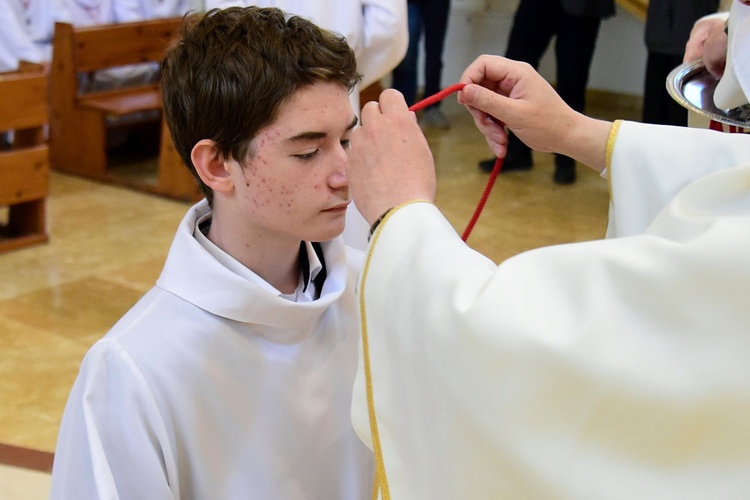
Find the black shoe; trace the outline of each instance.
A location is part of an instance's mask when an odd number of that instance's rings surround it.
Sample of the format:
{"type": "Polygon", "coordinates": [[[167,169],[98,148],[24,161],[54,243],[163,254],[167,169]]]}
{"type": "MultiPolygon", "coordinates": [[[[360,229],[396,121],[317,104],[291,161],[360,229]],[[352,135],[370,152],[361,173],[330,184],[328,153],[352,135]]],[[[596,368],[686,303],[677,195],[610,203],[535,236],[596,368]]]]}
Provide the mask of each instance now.
{"type": "Polygon", "coordinates": [[[487,173],[491,173],[494,168],[497,158],[494,157],[489,159],[480,161],[478,164],[480,169],[484,172],[487,173]]]}
{"type": "Polygon", "coordinates": [[[566,156],[556,155],[555,160],[555,171],[553,179],[555,183],[564,185],[569,184],[573,184],[576,180],[576,167],[575,162],[573,159],[566,156]]]}
{"type": "MultiPolygon", "coordinates": [[[[501,169],[501,173],[512,171],[523,171],[530,170],[533,166],[531,159],[522,158],[520,159],[507,155],[504,160],[501,169]]],[[[493,158],[480,161],[478,165],[481,170],[487,173],[492,172],[497,158],[493,158]]]]}

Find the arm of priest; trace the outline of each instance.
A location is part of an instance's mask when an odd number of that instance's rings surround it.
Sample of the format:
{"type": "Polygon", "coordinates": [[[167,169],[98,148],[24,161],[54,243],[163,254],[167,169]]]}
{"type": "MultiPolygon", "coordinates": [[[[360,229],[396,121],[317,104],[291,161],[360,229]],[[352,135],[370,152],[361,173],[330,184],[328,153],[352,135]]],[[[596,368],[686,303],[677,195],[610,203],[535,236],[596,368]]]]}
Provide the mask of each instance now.
{"type": "Polygon", "coordinates": [[[381,498],[743,498],[750,489],[750,427],[750,342],[746,286],[750,279],[750,139],[745,134],[594,120],[571,111],[528,65],[483,55],[465,71],[459,101],[469,108],[492,150],[502,157],[507,139],[502,123],[534,148],[566,154],[609,176],[618,231],[615,238],[541,248],[519,254],[497,265],[465,244],[433,202],[436,182],[432,157],[415,119],[398,93],[385,90],[380,102],[365,106],[361,127],[353,132],[348,175],[354,199],[370,224],[386,213],[371,238],[368,259],[359,282],[362,346],[352,406],[352,420],[361,439],[373,449],[378,463],[376,481],[381,498]]]}

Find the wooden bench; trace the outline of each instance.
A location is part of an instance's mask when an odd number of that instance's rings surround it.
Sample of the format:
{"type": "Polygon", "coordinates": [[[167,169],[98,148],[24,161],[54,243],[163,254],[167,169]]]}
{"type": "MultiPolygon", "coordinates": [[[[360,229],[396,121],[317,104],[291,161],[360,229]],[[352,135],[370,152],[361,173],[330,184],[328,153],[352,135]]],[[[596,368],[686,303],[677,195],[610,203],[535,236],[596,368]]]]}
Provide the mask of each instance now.
{"type": "Polygon", "coordinates": [[[182,18],[170,18],[138,22],[85,27],[76,27],[67,23],[56,23],[55,28],[52,63],[50,71],[50,161],[52,168],[98,180],[124,185],[153,193],[186,200],[193,200],[200,197],[199,190],[190,173],[174,150],[161,116],[161,100],[158,82],[152,81],[103,90],[85,90],[82,84],[88,75],[122,66],[144,63],[159,63],[178,31],[182,18]],[[115,173],[111,167],[111,151],[107,145],[109,134],[118,127],[132,127],[142,117],[151,123],[153,145],[158,146],[159,157],[156,161],[157,179],[149,181],[143,177],[115,173]]]}
{"type": "Polygon", "coordinates": [[[39,65],[22,63],[18,72],[0,73],[0,132],[13,131],[12,146],[0,148],[0,205],[5,215],[0,223],[0,253],[48,241],[46,218],[46,201],[49,191],[49,172],[48,149],[43,136],[43,126],[48,122],[47,91],[47,76],[39,65]]]}

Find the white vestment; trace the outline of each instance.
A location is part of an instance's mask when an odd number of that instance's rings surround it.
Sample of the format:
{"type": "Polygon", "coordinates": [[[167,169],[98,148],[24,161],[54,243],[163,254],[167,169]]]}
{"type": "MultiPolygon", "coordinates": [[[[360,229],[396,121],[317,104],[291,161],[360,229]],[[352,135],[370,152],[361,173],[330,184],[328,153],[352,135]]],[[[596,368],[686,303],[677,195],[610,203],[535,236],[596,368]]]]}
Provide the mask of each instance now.
{"type": "Polygon", "coordinates": [[[276,7],[288,13],[304,17],[322,28],[335,32],[345,37],[356,56],[359,71],[363,76],[360,87],[364,88],[381,79],[400,63],[404,56],[408,45],[408,22],[406,0],[205,0],[206,10],[234,6],[276,7]]]}
{"type": "Polygon", "coordinates": [[[435,206],[418,202],[393,210],[376,231],[359,288],[362,305],[363,345],[369,355],[360,363],[353,402],[353,420],[358,434],[383,457],[385,497],[401,500],[532,499],[606,500],[615,499],[748,499],[750,493],[750,136],[704,130],[622,123],[607,162],[612,189],[611,239],[541,248],[514,256],[498,266],[464,244],[435,206]],[[365,385],[365,368],[370,368],[376,433],[371,433],[365,385]]]}
{"type": "Polygon", "coordinates": [[[353,431],[350,415],[352,385],[356,370],[358,334],[354,286],[363,255],[345,248],[340,237],[322,245],[328,273],[319,300],[303,303],[291,302],[246,279],[220,263],[193,237],[196,220],[208,211],[205,200],[191,209],[180,226],[157,284],[88,352],[72,391],[61,424],[52,477],[52,499],[203,500],[266,499],[368,499],[372,488],[373,457],[353,431]]]}
{"type": "Polygon", "coordinates": [[[113,4],[114,18],[117,23],[134,22],[151,19],[156,19],[176,17],[182,17],[194,8],[192,0],[118,0],[113,4]]]}
{"type": "Polygon", "coordinates": [[[39,62],[43,59],[41,53],[25,30],[20,17],[11,9],[7,7],[5,8],[0,8],[0,25],[3,27],[0,30],[0,72],[13,71],[18,69],[20,60],[35,62],[39,62]]]}
{"type": "MultiPolygon", "coordinates": [[[[64,7],[67,11],[71,23],[77,27],[95,26],[105,24],[110,24],[115,22],[113,4],[113,0],[62,0],[64,7]]],[[[134,0],[126,0],[131,3],[134,0]]]]}
{"type": "Polygon", "coordinates": [[[54,30],[54,22],[59,21],[69,21],[69,16],[61,0],[5,0],[0,7],[0,71],[17,70],[19,60],[37,63],[42,63],[51,60],[51,47],[54,30]]]}

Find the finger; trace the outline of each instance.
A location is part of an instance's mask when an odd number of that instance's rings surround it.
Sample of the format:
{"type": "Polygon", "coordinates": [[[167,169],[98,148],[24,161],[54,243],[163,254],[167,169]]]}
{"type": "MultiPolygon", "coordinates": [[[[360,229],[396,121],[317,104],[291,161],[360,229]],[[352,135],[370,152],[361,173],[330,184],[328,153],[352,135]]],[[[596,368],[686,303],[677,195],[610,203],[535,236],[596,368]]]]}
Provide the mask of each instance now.
{"type": "Polygon", "coordinates": [[[380,107],[379,101],[368,101],[362,108],[360,114],[359,126],[363,127],[367,121],[367,123],[371,123],[371,120],[381,114],[382,114],[380,107]]]}
{"type": "Polygon", "coordinates": [[[487,56],[483,54],[473,61],[464,71],[459,79],[459,83],[463,83],[467,84],[480,82],[485,78],[486,64],[485,60],[487,56]]]}
{"type": "Polygon", "coordinates": [[[722,78],[725,70],[725,63],[721,61],[716,61],[706,60],[705,63],[706,70],[713,76],[718,79],[722,78]]]}
{"type": "Polygon", "coordinates": [[[513,100],[483,87],[482,86],[470,84],[465,87],[461,92],[462,101],[467,105],[471,107],[479,110],[491,116],[498,122],[505,122],[504,117],[514,105],[513,100]]]}
{"type": "Polygon", "coordinates": [[[486,141],[490,149],[495,156],[501,158],[505,157],[507,153],[507,140],[503,142],[493,140],[490,138],[486,138],[486,141]]]}
{"type": "Polygon", "coordinates": [[[460,83],[470,84],[471,83],[489,86],[495,86],[496,82],[502,81],[513,67],[511,61],[503,57],[488,55],[481,55],[470,65],[466,69],[459,80],[460,83]]]}
{"type": "Polygon", "coordinates": [[[683,64],[699,59],[701,54],[701,50],[703,46],[703,41],[701,40],[700,42],[696,41],[689,41],[687,42],[683,59],[683,64]]]}
{"type": "Polygon", "coordinates": [[[473,118],[476,126],[484,135],[501,132],[505,130],[505,125],[501,122],[490,115],[482,111],[472,107],[466,106],[473,118]]]}
{"type": "Polygon", "coordinates": [[[408,107],[402,93],[395,89],[390,88],[383,91],[380,96],[380,105],[382,113],[393,112],[409,112],[408,107]]]}
{"type": "Polygon", "coordinates": [[[480,110],[466,106],[473,118],[475,125],[485,138],[488,145],[496,156],[504,156],[506,152],[508,138],[506,129],[504,124],[496,119],[480,110]]]}

